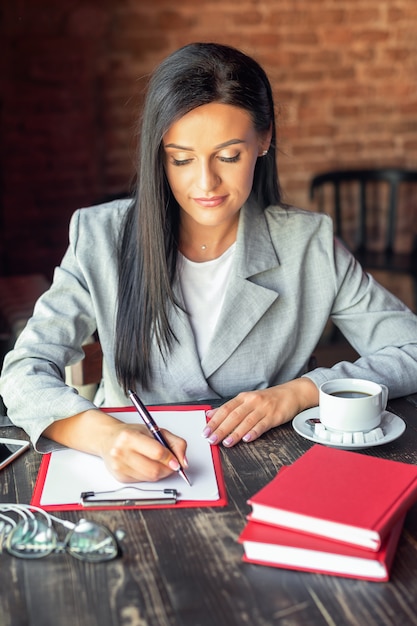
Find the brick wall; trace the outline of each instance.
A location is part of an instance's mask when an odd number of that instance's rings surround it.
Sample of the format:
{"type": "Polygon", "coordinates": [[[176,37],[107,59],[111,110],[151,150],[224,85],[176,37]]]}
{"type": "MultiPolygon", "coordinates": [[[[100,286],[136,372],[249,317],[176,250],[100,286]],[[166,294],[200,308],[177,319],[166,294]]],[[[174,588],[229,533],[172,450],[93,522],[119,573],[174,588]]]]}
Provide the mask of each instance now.
{"type": "MultiPolygon", "coordinates": [[[[417,3],[412,0],[204,0],[182,0],[179,4],[168,0],[88,0],[78,3],[68,0],[23,0],[5,5],[0,26],[2,49],[0,57],[2,102],[0,123],[2,231],[3,246],[0,273],[41,271],[49,275],[66,247],[68,220],[74,209],[127,188],[134,169],[137,118],[148,73],[164,56],[181,45],[196,40],[231,43],[259,59],[270,76],[278,106],[280,175],[287,201],[309,208],[308,183],[314,173],[335,167],[394,165],[417,169],[417,3]]],[[[415,212],[406,225],[417,222],[415,212]]]]}

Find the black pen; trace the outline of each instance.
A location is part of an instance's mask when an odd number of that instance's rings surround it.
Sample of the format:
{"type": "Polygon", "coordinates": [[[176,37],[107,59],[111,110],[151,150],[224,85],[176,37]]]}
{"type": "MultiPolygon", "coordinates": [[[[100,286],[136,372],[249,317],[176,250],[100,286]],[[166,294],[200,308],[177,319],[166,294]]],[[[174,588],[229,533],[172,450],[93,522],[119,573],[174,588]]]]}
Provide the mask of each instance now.
{"type": "MultiPolygon", "coordinates": [[[[170,447],[161,432],[158,426],[153,418],[145,406],[136,394],[132,391],[128,390],[129,397],[146,426],[158,442],[173,453],[170,447]]],[[[191,484],[184,471],[181,467],[178,470],[179,475],[191,486],[191,484]]]]}

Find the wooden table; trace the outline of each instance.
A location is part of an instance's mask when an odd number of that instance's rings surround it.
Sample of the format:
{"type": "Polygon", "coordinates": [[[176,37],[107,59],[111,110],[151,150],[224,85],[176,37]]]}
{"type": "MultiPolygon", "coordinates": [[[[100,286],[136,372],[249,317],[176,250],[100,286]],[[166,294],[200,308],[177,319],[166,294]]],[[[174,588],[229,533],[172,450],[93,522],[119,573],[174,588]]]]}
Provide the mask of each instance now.
{"type": "MultiPolygon", "coordinates": [[[[126,532],[121,559],[103,564],[86,564],[64,554],[57,554],[38,561],[24,561],[5,554],[0,554],[0,625],[5,626],[261,626],[360,625],[373,626],[417,624],[417,504],[409,511],[393,565],[390,583],[376,583],[267,567],[241,563],[242,549],[236,540],[244,526],[249,507],[245,501],[272,478],[279,468],[294,461],[312,445],[296,434],[289,424],[268,433],[258,441],[221,451],[229,502],[225,508],[212,508],[89,512],[83,516],[105,523],[113,530],[121,528],[126,532]]],[[[397,441],[367,450],[362,453],[412,463],[417,463],[417,394],[390,402],[389,409],[402,417],[407,423],[407,430],[397,441]]],[[[41,457],[31,450],[2,472],[0,502],[29,502],[41,457]]],[[[3,436],[25,436],[17,428],[2,428],[0,432],[3,436]]],[[[77,511],[59,514],[75,522],[81,515],[77,511]]]]}

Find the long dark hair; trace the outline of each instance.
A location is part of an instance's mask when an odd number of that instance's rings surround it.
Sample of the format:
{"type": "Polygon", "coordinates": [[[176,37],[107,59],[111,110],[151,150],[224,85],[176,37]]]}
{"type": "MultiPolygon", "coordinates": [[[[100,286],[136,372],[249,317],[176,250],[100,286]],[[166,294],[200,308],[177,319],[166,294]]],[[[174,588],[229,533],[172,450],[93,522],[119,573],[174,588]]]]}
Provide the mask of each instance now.
{"type": "Polygon", "coordinates": [[[173,123],[198,106],[214,102],[237,106],[249,112],[256,130],[261,135],[272,128],[272,140],[267,156],[258,159],[255,168],[252,193],[262,208],[281,202],[276,163],[276,134],[274,108],[271,86],[265,72],[257,62],[238,50],[228,46],[212,43],[194,43],[185,46],[167,57],[159,66],[151,77],[143,110],[140,139],[136,197],[127,215],[119,248],[119,278],[115,344],[116,371],[119,382],[125,391],[139,383],[144,388],[149,388],[151,381],[151,348],[154,338],[165,359],[175,338],[169,321],[170,313],[176,304],[172,288],[176,267],[179,224],[179,208],[172,194],[164,172],[162,140],[164,135],[173,123]]]}

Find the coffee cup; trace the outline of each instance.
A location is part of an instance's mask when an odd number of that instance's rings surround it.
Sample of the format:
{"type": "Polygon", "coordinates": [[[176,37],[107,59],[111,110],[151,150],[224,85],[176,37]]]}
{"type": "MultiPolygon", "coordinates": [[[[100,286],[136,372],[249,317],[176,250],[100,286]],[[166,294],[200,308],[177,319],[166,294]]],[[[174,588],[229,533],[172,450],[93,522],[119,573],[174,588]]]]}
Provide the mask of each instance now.
{"type": "Polygon", "coordinates": [[[362,379],[345,378],[327,381],[320,386],[319,393],[319,404],[320,422],[328,430],[348,433],[361,432],[366,433],[376,428],[380,425],[383,411],[385,410],[388,398],[388,389],[385,385],[362,379]]]}

